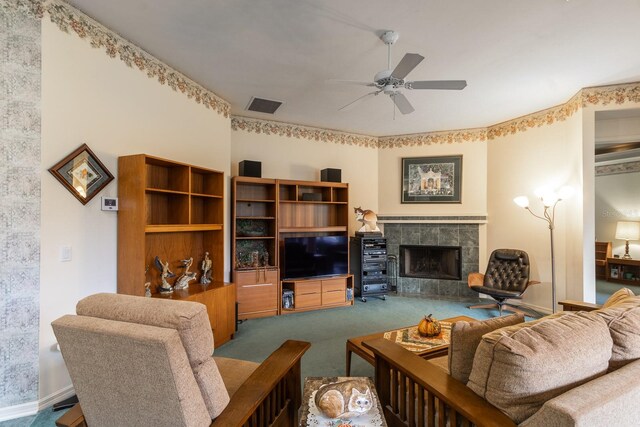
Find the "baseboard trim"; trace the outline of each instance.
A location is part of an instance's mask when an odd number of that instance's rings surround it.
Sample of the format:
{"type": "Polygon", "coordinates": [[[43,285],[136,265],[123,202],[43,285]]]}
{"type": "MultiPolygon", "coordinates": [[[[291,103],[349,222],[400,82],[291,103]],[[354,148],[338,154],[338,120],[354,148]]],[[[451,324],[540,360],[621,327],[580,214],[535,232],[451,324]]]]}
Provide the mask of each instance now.
{"type": "Polygon", "coordinates": [[[69,385],[39,400],[2,408],[0,408],[0,422],[6,421],[18,418],[25,417],[37,414],[41,410],[49,407],[58,402],[73,396],[75,393],[73,386],[69,385]]]}
{"type": "Polygon", "coordinates": [[[38,412],[38,401],[34,401],[3,408],[0,408],[0,422],[33,415],[38,412]]]}
{"type": "Polygon", "coordinates": [[[74,395],[75,391],[73,385],[69,385],[43,398],[38,401],[38,411],[49,407],[56,403],[66,399],[74,395]]]}
{"type": "Polygon", "coordinates": [[[520,307],[527,309],[527,308],[543,314],[552,314],[552,312],[549,308],[535,305],[523,303],[518,305],[520,307]]]}

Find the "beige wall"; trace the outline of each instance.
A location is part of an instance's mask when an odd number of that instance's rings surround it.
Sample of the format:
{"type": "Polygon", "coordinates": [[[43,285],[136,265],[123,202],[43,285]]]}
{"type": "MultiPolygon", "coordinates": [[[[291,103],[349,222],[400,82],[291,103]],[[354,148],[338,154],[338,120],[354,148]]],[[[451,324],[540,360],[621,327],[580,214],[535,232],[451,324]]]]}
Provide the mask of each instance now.
{"type": "MultiPolygon", "coordinates": [[[[544,282],[529,289],[524,296],[524,301],[529,304],[550,309],[551,301],[550,234],[546,223],[534,217],[513,202],[513,198],[523,194],[530,198],[532,210],[540,215],[542,208],[541,203],[533,194],[536,189],[543,186],[558,188],[564,185],[575,185],[578,166],[582,161],[581,157],[576,158],[569,146],[569,133],[570,127],[569,120],[495,139],[488,143],[487,179],[489,224],[488,229],[488,252],[497,248],[518,248],[527,251],[530,257],[532,279],[544,282]]],[[[575,216],[581,213],[572,212],[574,204],[562,201],[558,206],[556,213],[555,245],[556,273],[559,300],[565,297],[567,278],[567,264],[573,262],[581,264],[580,259],[567,259],[565,248],[567,237],[566,219],[570,215],[575,216]]],[[[581,236],[574,235],[570,237],[581,240],[581,236]]]]}
{"type": "Polygon", "coordinates": [[[75,303],[83,297],[98,292],[116,292],[117,213],[100,211],[100,196],[117,196],[117,179],[84,207],[48,173],[47,169],[83,143],[87,144],[117,178],[117,157],[123,155],[145,153],[229,172],[230,158],[230,121],[154,80],[116,59],[111,59],[100,49],[91,48],[87,41],[61,31],[47,19],[42,19],[42,206],[40,328],[40,399],[70,384],[60,353],[52,350],[56,342],[49,323],[63,314],[75,312],[75,303]],[[71,245],[73,258],[71,262],[59,262],[59,252],[62,245],[71,245]]]}
{"type": "MultiPolygon", "coordinates": [[[[342,182],[349,183],[349,208],[358,207],[378,211],[378,149],[313,141],[283,136],[259,134],[242,131],[231,131],[231,176],[237,175],[239,162],[243,160],[262,161],[262,177],[271,178],[320,181],[320,170],[327,168],[342,169],[342,182]]],[[[353,214],[350,219],[349,230],[351,235],[360,226],[353,214]]]]}
{"type": "MultiPolygon", "coordinates": [[[[379,213],[385,215],[454,216],[487,216],[487,150],[488,146],[486,142],[462,142],[464,143],[440,144],[380,149],[379,154],[378,171],[379,213]],[[401,204],[402,170],[402,157],[444,156],[449,155],[463,155],[462,192],[462,204],[401,204]]],[[[481,271],[487,260],[487,224],[479,224],[479,264],[481,271]]]]}
{"type": "MultiPolygon", "coordinates": [[[[489,142],[487,169],[489,223],[488,228],[487,251],[500,247],[518,247],[527,251],[531,257],[533,278],[543,283],[529,289],[525,295],[524,302],[539,307],[551,309],[551,268],[549,232],[545,222],[535,218],[514,204],[512,200],[517,194],[530,196],[532,211],[542,213],[541,203],[532,195],[536,188],[547,186],[558,188],[564,185],[570,185],[577,191],[571,199],[559,203],[556,211],[555,248],[557,288],[557,300],[568,298],[595,302],[594,241],[596,237],[595,216],[595,195],[596,181],[594,176],[596,129],[595,115],[597,111],[622,110],[637,107],[637,102],[583,108],[564,121],[495,139],[489,142]]],[[[599,140],[610,139],[615,127],[610,123],[598,133],[599,140]]]]}
{"type": "Polygon", "coordinates": [[[379,149],[378,179],[379,191],[379,213],[387,215],[399,214],[410,215],[486,215],[487,209],[487,182],[486,178],[487,142],[465,142],[463,143],[443,144],[385,149],[379,149]],[[401,158],[406,157],[441,156],[447,155],[463,155],[462,194],[462,204],[401,204],[402,165],[401,158]]]}

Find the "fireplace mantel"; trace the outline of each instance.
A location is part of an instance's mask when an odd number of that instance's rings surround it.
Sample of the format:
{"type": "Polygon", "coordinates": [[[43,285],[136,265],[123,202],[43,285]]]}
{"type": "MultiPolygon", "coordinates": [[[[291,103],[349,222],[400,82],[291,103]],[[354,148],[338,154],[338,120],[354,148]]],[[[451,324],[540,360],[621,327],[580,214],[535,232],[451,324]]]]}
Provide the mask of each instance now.
{"type": "Polygon", "coordinates": [[[454,215],[437,215],[432,216],[418,215],[381,214],[380,214],[377,214],[378,222],[382,224],[454,224],[487,224],[487,215],[462,215],[458,216],[454,215]]]}

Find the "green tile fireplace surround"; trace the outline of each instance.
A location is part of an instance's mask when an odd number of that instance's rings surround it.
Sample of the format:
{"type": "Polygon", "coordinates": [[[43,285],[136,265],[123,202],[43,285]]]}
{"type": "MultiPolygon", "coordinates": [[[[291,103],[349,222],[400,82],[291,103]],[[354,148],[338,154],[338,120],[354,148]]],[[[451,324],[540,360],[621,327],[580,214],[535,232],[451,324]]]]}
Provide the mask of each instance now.
{"type": "Polygon", "coordinates": [[[485,216],[391,216],[379,215],[378,219],[383,226],[384,234],[387,239],[387,249],[389,255],[395,255],[400,263],[400,245],[437,246],[445,246],[460,247],[461,263],[461,274],[459,280],[439,279],[431,279],[415,277],[403,277],[399,275],[397,279],[398,293],[406,295],[418,295],[426,297],[439,297],[464,300],[477,298],[477,294],[468,288],[466,279],[469,273],[479,271],[479,225],[487,222],[485,216]]]}

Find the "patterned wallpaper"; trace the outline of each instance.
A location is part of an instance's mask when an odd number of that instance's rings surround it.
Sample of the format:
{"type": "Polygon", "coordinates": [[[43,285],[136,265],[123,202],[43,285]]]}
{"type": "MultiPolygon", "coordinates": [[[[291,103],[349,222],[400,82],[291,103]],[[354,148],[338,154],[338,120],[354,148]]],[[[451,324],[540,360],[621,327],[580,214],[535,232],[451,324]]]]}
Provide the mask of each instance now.
{"type": "Polygon", "coordinates": [[[0,6],[0,102],[0,408],[37,400],[38,394],[39,278],[40,234],[40,90],[41,47],[40,21],[28,7],[13,7],[6,2],[0,6]]]}

